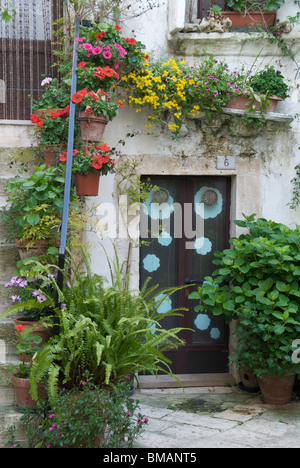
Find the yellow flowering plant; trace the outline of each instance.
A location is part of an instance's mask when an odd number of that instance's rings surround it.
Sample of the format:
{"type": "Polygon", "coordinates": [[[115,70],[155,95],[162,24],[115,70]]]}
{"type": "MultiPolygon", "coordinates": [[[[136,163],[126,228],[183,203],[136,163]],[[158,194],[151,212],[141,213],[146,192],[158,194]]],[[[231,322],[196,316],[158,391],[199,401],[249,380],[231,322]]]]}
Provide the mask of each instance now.
{"type": "Polygon", "coordinates": [[[174,138],[178,138],[179,133],[184,117],[195,117],[196,113],[204,111],[207,118],[210,119],[210,111],[215,110],[220,112],[232,96],[240,92],[239,84],[240,80],[238,73],[230,71],[225,63],[216,61],[213,57],[208,57],[198,66],[190,67],[185,62],[172,59],[165,61],[159,61],[152,64],[145,60],[144,65],[138,73],[130,73],[121,79],[126,83],[129,96],[129,104],[139,112],[144,105],[151,109],[151,113],[148,117],[149,122],[165,122],[164,113],[169,110],[169,121],[168,125],[173,134],[174,138]]]}

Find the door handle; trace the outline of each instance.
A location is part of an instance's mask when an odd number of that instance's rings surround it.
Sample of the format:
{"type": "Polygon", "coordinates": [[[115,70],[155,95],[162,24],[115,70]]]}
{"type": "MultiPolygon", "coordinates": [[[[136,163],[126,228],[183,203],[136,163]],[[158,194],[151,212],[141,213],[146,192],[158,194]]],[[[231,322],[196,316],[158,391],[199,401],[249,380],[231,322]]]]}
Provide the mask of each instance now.
{"type": "Polygon", "coordinates": [[[202,284],[202,282],[198,280],[193,280],[186,278],[184,282],[185,285],[189,285],[190,283],[190,285],[195,284],[202,284]]]}

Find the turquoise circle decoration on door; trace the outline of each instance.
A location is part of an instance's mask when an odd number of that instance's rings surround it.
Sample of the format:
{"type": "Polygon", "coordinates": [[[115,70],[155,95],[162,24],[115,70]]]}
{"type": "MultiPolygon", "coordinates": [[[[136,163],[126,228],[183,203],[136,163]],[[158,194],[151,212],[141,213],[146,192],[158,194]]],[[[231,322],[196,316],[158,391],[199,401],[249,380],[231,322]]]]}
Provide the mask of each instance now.
{"type": "Polygon", "coordinates": [[[194,246],[194,248],[199,255],[205,255],[210,252],[211,252],[212,248],[212,243],[209,239],[204,237],[199,237],[201,238],[196,238],[194,246]]]}
{"type": "Polygon", "coordinates": [[[158,240],[157,238],[159,244],[166,247],[170,245],[173,239],[171,235],[168,232],[164,231],[158,236],[158,240]]]}
{"type": "Polygon", "coordinates": [[[211,323],[211,319],[209,318],[207,314],[198,314],[195,320],[194,321],[195,325],[197,328],[197,329],[201,331],[208,330],[209,327],[211,323]]]}
{"type": "Polygon", "coordinates": [[[222,211],[223,207],[223,198],[221,193],[217,189],[213,187],[209,187],[205,186],[200,189],[194,196],[194,208],[196,213],[200,216],[205,219],[217,217],[222,211]]]}
{"type": "Polygon", "coordinates": [[[143,208],[145,213],[152,219],[168,219],[174,211],[174,205],[173,207],[174,200],[167,190],[163,189],[160,189],[161,196],[159,197],[157,192],[152,189],[148,194],[147,200],[143,202],[143,208]]]}
{"type": "Polygon", "coordinates": [[[143,260],[144,269],[151,273],[154,271],[158,270],[158,269],[160,266],[160,260],[156,255],[152,254],[148,254],[143,260]]]}
{"type": "Polygon", "coordinates": [[[155,301],[160,304],[159,305],[157,309],[157,312],[160,314],[164,314],[171,311],[172,309],[172,302],[170,298],[170,297],[165,294],[162,293],[155,298],[155,301]]]}

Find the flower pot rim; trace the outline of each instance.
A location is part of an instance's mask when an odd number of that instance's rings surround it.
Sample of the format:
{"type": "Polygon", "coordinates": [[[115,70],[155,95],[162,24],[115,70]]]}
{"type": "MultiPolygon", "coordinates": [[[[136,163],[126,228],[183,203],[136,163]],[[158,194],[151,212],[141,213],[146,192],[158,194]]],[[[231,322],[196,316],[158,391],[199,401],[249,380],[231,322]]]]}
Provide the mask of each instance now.
{"type": "Polygon", "coordinates": [[[251,14],[264,16],[265,15],[272,15],[276,14],[277,10],[256,10],[238,11],[222,10],[221,12],[222,14],[239,15],[246,16],[251,14]]]}

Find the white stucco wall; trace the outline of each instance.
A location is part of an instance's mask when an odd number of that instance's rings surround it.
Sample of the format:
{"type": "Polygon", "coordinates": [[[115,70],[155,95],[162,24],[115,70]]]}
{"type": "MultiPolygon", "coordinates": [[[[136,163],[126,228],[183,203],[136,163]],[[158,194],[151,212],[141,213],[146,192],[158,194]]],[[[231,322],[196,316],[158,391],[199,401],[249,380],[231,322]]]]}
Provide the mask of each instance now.
{"type": "MultiPolygon", "coordinates": [[[[294,176],[294,166],[299,163],[299,120],[295,119],[289,128],[268,124],[268,132],[263,132],[253,138],[249,137],[241,138],[222,133],[221,140],[204,122],[196,126],[193,121],[188,122],[185,133],[178,143],[173,141],[169,132],[156,125],[144,130],[147,119],[147,111],[138,114],[126,106],[117,118],[108,125],[104,135],[107,144],[113,145],[129,131],[141,129],[142,134],[130,140],[122,150],[127,154],[140,158],[141,163],[138,169],[141,174],[151,174],[222,175],[222,171],[216,170],[216,156],[225,154],[237,156],[237,170],[225,173],[232,176],[232,193],[231,220],[239,218],[243,212],[247,214],[255,212],[259,215],[292,226],[300,221],[300,210],[294,211],[287,206],[291,199],[291,180],[294,176]],[[215,145],[208,146],[206,139],[208,132],[215,138],[215,145]]],[[[144,43],[148,52],[155,58],[182,57],[189,63],[200,61],[208,54],[213,54],[217,60],[225,60],[231,69],[238,67],[243,63],[251,65],[260,51],[257,66],[262,67],[269,63],[279,66],[291,85],[290,98],[278,105],[278,112],[292,114],[299,112],[299,95],[300,75],[295,63],[283,56],[280,50],[268,41],[260,39],[255,41],[244,33],[187,33],[182,33],[185,19],[185,0],[165,0],[160,8],[156,8],[139,17],[120,24],[125,36],[135,35],[137,39],[144,43]]],[[[26,131],[32,127],[20,123],[9,125],[0,122],[2,146],[29,146],[33,143],[26,131]]],[[[88,200],[87,206],[97,206],[103,203],[117,203],[116,189],[114,176],[101,177],[99,197],[88,200]]],[[[292,45],[297,63],[300,63],[300,35],[298,26],[289,34],[285,35],[286,41],[292,45]]],[[[102,249],[96,247],[96,253],[93,257],[93,267],[99,273],[107,273],[107,269],[103,267],[102,249]]],[[[134,285],[138,286],[138,249],[134,249],[132,270],[134,285]]],[[[292,0],[279,11],[280,18],[295,14],[295,6],[292,0]]],[[[116,244],[122,256],[126,259],[128,243],[124,240],[117,239],[116,244]]],[[[96,246],[101,236],[88,233],[87,238],[96,246]]],[[[109,239],[104,239],[105,245],[111,250],[109,239]]],[[[237,233],[232,225],[232,236],[237,233]]],[[[99,232],[103,232],[103,225],[99,232]]]]}

